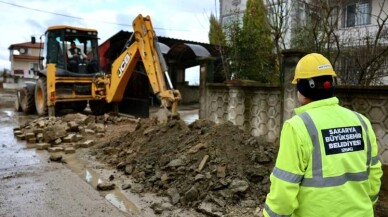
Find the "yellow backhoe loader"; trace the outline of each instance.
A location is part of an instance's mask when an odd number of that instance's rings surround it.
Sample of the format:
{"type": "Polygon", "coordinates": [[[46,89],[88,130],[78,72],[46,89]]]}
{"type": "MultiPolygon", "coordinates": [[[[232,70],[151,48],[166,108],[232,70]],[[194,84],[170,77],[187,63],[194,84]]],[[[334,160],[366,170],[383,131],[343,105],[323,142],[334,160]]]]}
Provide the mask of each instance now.
{"type": "Polygon", "coordinates": [[[103,114],[113,104],[121,101],[128,82],[133,74],[138,63],[142,62],[153,91],[160,99],[162,107],[169,109],[173,116],[177,116],[177,105],[181,98],[180,92],[173,88],[167,71],[167,67],[157,41],[157,37],[154,31],[150,17],[139,15],[133,20],[133,35],[128,41],[122,52],[112,64],[110,73],[100,71],[97,30],[67,26],[53,26],[48,28],[44,36],[44,45],[41,68],[37,73],[38,78],[35,83],[29,83],[22,89],[18,93],[21,108],[26,113],[30,113],[35,106],[38,115],[44,115],[55,116],[56,109],[60,106],[70,107],[78,112],[84,110],[88,102],[93,114],[103,114]]]}

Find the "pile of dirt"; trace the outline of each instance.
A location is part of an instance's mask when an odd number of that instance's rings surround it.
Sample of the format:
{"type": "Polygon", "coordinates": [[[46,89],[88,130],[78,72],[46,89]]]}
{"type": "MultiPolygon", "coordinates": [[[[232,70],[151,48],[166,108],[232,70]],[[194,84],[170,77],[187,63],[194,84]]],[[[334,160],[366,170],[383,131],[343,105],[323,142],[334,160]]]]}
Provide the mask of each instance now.
{"type": "Polygon", "coordinates": [[[183,120],[172,120],[164,124],[158,124],[155,119],[141,119],[137,124],[134,131],[113,135],[103,143],[95,145],[92,149],[92,153],[96,158],[114,166],[125,174],[129,175],[146,191],[168,196],[173,204],[177,206],[198,208],[203,207],[210,207],[211,212],[216,216],[226,212],[228,205],[239,205],[253,208],[263,204],[266,195],[269,190],[269,175],[273,166],[276,150],[271,144],[266,143],[264,139],[251,136],[246,132],[229,122],[220,124],[205,120],[198,120],[188,125],[183,120]]]}
{"type": "MultiPolygon", "coordinates": [[[[36,146],[54,150],[65,150],[87,147],[96,158],[111,165],[134,182],[131,187],[133,193],[152,192],[168,197],[172,205],[184,208],[193,208],[209,216],[252,216],[254,210],[263,204],[270,185],[269,178],[270,172],[273,167],[277,149],[262,138],[252,136],[229,122],[219,124],[206,120],[198,120],[188,125],[183,120],[174,120],[161,124],[155,119],[135,119],[112,115],[96,116],[77,113],[54,118],[42,117],[24,124],[14,129],[15,136],[19,139],[26,140],[29,144],[37,142],[36,146]],[[90,146],[92,140],[95,146],[90,146]]],[[[379,217],[385,217],[387,212],[387,187],[383,185],[378,202],[375,207],[375,215],[379,217]]],[[[388,176],[384,176],[383,183],[388,176]]]]}

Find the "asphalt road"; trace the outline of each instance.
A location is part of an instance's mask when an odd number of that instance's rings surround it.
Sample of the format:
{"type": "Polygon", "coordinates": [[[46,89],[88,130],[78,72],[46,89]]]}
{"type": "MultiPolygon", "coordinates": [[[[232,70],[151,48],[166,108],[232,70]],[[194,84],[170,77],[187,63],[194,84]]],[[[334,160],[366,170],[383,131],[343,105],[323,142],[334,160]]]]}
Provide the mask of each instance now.
{"type": "Polygon", "coordinates": [[[17,141],[13,135],[13,128],[21,124],[30,118],[14,112],[13,104],[6,101],[11,99],[7,94],[0,90],[0,217],[87,217],[91,216],[96,217],[118,217],[131,216],[130,214],[123,212],[107,200],[89,184],[63,164],[49,161],[49,154],[45,151],[39,151],[33,148],[29,148],[27,144],[23,141],[17,141]]]}

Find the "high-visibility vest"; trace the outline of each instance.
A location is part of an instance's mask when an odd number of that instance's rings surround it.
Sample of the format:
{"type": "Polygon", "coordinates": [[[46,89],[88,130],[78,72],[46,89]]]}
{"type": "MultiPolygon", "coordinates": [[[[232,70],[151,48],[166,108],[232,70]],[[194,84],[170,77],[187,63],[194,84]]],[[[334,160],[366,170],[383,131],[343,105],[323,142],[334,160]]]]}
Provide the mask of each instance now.
{"type": "Polygon", "coordinates": [[[381,165],[379,161],[376,138],[370,123],[364,116],[338,105],[338,99],[334,97],[328,99],[312,102],[295,110],[296,116],[286,121],[283,127],[280,140],[280,147],[276,163],[270,178],[271,182],[271,187],[265,203],[264,215],[273,217],[282,216],[307,217],[373,217],[373,204],[377,199],[380,186],[380,178],[382,174],[381,165]]]}

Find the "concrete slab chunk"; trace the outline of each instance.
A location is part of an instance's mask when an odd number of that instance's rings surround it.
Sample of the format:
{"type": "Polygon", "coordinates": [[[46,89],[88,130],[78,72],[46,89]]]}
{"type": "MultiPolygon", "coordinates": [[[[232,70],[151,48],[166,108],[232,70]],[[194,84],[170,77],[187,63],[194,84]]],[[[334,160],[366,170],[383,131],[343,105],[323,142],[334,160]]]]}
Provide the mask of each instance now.
{"type": "Polygon", "coordinates": [[[39,150],[47,150],[50,146],[50,144],[48,143],[40,143],[36,144],[36,149],[39,150]]]}
{"type": "Polygon", "coordinates": [[[70,154],[75,153],[75,148],[73,147],[66,147],[64,151],[65,151],[65,154],[70,154]]]}
{"type": "Polygon", "coordinates": [[[14,136],[22,135],[23,133],[23,132],[19,130],[15,130],[17,131],[14,131],[14,136]]]}
{"type": "Polygon", "coordinates": [[[86,148],[90,147],[90,146],[94,145],[94,140],[88,140],[86,141],[82,143],[81,142],[81,147],[86,148]]]}
{"type": "Polygon", "coordinates": [[[65,149],[62,147],[50,147],[49,146],[48,151],[54,153],[63,151],[65,149]]]}

